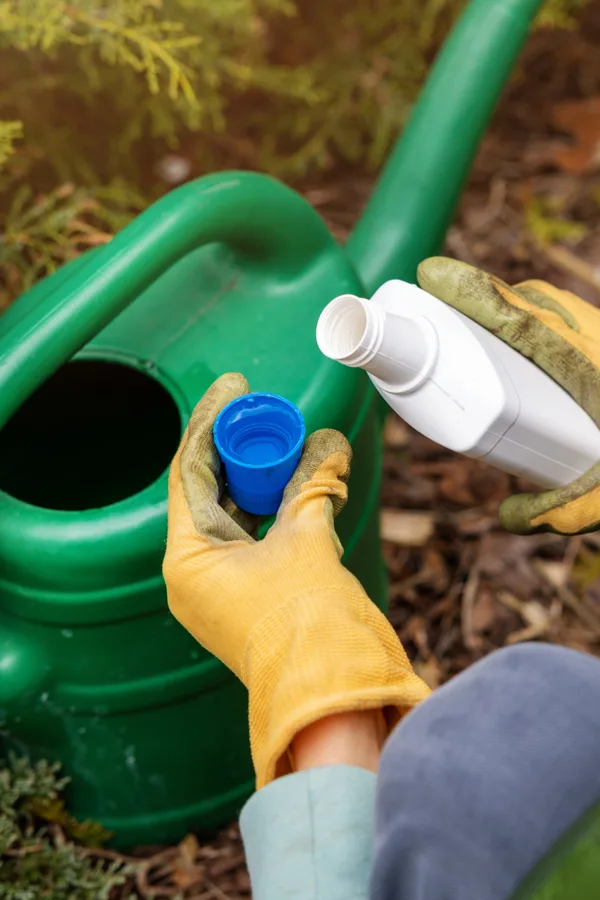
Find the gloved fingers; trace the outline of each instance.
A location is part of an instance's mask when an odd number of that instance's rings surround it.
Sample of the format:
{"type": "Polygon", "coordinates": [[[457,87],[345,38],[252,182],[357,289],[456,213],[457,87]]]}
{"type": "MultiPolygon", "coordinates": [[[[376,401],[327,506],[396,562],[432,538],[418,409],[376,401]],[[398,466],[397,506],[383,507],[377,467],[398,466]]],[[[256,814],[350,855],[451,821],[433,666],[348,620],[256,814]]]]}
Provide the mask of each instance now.
{"type": "Polygon", "coordinates": [[[548,298],[545,308],[540,296],[542,292],[539,288],[531,303],[526,295],[528,290],[514,289],[496,276],[461,261],[443,257],[433,257],[425,260],[419,265],[417,275],[419,285],[428,292],[500,337],[513,347],[515,338],[531,316],[538,317],[543,307],[558,327],[565,327],[564,310],[550,309],[548,298]]]}
{"type": "Polygon", "coordinates": [[[338,431],[330,429],[322,429],[310,435],[306,440],[302,456],[293,476],[286,488],[273,531],[277,528],[280,523],[292,516],[298,517],[301,509],[310,516],[305,519],[306,526],[314,532],[320,524],[326,528],[339,556],[342,556],[342,548],[334,528],[334,519],[345,506],[348,494],[347,484],[350,474],[352,450],[346,438],[338,431]],[[323,518],[314,518],[315,513],[323,518]]]}
{"type": "Polygon", "coordinates": [[[235,510],[232,518],[219,502],[222,490],[221,462],[213,440],[213,425],[220,411],[231,401],[249,392],[248,382],[241,374],[227,373],[216,380],[206,392],[195,408],[174,465],[179,464],[181,482],[194,527],[200,535],[213,541],[251,540],[242,523],[242,519],[235,510]]]}
{"type": "Polygon", "coordinates": [[[578,320],[565,304],[561,291],[542,281],[537,281],[524,282],[514,286],[512,291],[531,305],[554,312],[561,317],[567,327],[577,332],[581,330],[578,320]]]}
{"type": "Polygon", "coordinates": [[[422,288],[492,332],[517,350],[540,364],[535,355],[543,353],[545,342],[541,338],[547,331],[592,358],[594,350],[588,338],[600,339],[600,312],[585,301],[540,280],[531,280],[512,287],[494,275],[460,261],[442,257],[433,257],[423,261],[418,268],[418,282],[422,288]]]}
{"type": "Polygon", "coordinates": [[[600,526],[600,463],[598,463],[585,474],[567,486],[536,494],[518,494],[504,501],[500,509],[500,521],[507,530],[519,534],[527,534],[550,531],[561,535],[576,535],[598,530],[600,526]]]}
{"type": "Polygon", "coordinates": [[[255,538],[258,530],[259,521],[259,517],[243,510],[237,505],[226,490],[222,493],[220,504],[227,516],[248,535],[255,538]]]}
{"type": "Polygon", "coordinates": [[[530,302],[500,279],[465,263],[435,256],[421,263],[418,270],[418,281],[422,288],[476,322],[535,363],[569,393],[573,398],[594,420],[600,427],[600,343],[597,338],[575,330],[566,323],[564,313],[530,302]]]}
{"type": "MultiPolygon", "coordinates": [[[[600,320],[596,311],[584,301],[541,281],[529,281],[512,288],[494,276],[461,262],[438,257],[426,260],[419,266],[418,279],[421,287],[478,323],[536,364],[565,389],[600,427],[600,320]]],[[[570,485],[553,491],[511,497],[501,506],[500,519],[507,531],[524,534],[540,531],[554,531],[561,534],[576,534],[597,529],[600,518],[600,464],[570,485]]]]}
{"type": "MultiPolygon", "coordinates": [[[[554,308],[571,328],[588,336],[593,336],[596,340],[600,339],[600,310],[585,300],[569,291],[561,289],[541,280],[535,279],[518,284],[514,288],[515,292],[534,303],[538,302],[540,298],[545,298],[546,308],[550,309],[554,308]]],[[[538,304],[544,306],[544,300],[538,304]]]]}
{"type": "Polygon", "coordinates": [[[317,488],[331,499],[333,516],[337,516],[347,502],[347,484],[350,474],[352,451],[350,444],[341,432],[331,429],[322,429],[310,435],[306,440],[302,456],[292,477],[285,490],[282,503],[278,514],[282,514],[292,501],[301,494],[317,488]]]}

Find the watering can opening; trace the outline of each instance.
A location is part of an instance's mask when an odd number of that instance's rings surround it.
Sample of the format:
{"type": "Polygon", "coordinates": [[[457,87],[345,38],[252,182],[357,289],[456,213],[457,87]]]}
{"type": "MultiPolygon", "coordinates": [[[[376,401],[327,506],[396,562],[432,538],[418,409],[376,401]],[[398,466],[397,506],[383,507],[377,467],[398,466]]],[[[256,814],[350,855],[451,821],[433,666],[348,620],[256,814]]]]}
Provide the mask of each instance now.
{"type": "Polygon", "coordinates": [[[136,494],[156,481],[168,468],[179,443],[182,425],[179,409],[167,388],[149,374],[124,363],[97,359],[78,359],[63,366],[30,397],[0,432],[0,489],[26,503],[47,509],[78,511],[108,506],[136,494]]]}

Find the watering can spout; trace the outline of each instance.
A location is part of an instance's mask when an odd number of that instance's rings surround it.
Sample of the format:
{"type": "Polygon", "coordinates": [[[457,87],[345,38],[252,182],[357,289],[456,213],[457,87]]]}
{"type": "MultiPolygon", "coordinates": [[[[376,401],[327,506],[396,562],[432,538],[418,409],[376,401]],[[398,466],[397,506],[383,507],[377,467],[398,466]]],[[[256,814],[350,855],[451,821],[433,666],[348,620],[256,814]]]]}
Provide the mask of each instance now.
{"type": "Polygon", "coordinates": [[[542,0],[472,0],[438,57],[408,126],[385,168],[373,195],[347,246],[347,252],[369,294],[373,293],[382,283],[393,278],[414,281],[417,266],[421,260],[439,252],[481,137],[542,0]]]}

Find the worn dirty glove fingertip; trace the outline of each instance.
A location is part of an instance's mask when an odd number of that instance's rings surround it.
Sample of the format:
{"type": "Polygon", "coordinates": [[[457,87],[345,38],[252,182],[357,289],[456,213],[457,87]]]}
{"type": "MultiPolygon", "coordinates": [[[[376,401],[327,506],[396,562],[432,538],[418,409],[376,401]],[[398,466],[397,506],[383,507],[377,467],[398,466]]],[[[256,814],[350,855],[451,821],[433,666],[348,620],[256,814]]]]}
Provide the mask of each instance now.
{"type": "Polygon", "coordinates": [[[199,424],[204,424],[212,418],[213,421],[221,410],[231,401],[249,392],[249,383],[241,373],[225,373],[215,380],[207,390],[193,411],[190,421],[190,431],[195,431],[199,424]]]}
{"type": "Polygon", "coordinates": [[[424,282],[436,282],[448,279],[471,269],[472,267],[467,264],[451,258],[440,256],[434,256],[423,260],[419,265],[417,269],[417,279],[420,286],[424,288],[424,282]]]}
{"type": "Polygon", "coordinates": [[[506,499],[501,505],[499,511],[499,518],[501,526],[506,530],[514,534],[523,535],[529,535],[537,530],[531,523],[531,509],[538,499],[537,495],[533,494],[517,494],[506,499]]]}
{"type": "Polygon", "coordinates": [[[336,456],[338,476],[342,481],[347,481],[349,477],[353,452],[350,443],[342,433],[333,429],[320,429],[309,436],[305,444],[301,465],[303,461],[305,470],[314,472],[327,460],[336,456]]]}
{"type": "Polygon", "coordinates": [[[300,491],[303,484],[312,480],[317,472],[326,461],[332,461],[335,476],[341,483],[346,484],[350,476],[352,449],[346,437],[339,431],[332,429],[322,429],[310,434],[305,443],[301,459],[284,493],[282,508],[286,506],[300,491]]]}

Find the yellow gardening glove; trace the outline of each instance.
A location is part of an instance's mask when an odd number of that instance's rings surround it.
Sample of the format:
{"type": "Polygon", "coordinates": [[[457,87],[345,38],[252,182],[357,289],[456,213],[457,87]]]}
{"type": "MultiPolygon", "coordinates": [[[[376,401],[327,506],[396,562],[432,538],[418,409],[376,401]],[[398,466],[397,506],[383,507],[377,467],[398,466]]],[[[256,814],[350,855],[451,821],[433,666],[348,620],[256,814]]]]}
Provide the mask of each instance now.
{"type": "Polygon", "coordinates": [[[258,787],[293,768],[288,748],[298,731],[327,715],[351,710],[386,709],[388,728],[430,692],[415,674],[393,629],[356,580],[340,563],[342,551],[332,520],[346,502],[351,449],[341,433],[325,429],[309,436],[297,471],[287,488],[276,522],[262,541],[256,542],[249,534],[256,522],[220,494],[220,462],[211,436],[215,418],[227,403],[249,391],[243,376],[229,373],[216,380],[196,408],[170,471],[168,533],[164,571],[170,609],[183,626],[210,652],[222,660],[249,689],[250,740],[258,787]]]}
{"type": "MultiPolygon", "coordinates": [[[[418,280],[421,287],[478,323],[534,362],[567,391],[600,428],[600,311],[579,297],[542,281],[533,280],[511,287],[496,277],[459,261],[436,257],[424,261],[418,269],[418,280]]],[[[585,474],[566,487],[534,494],[517,495],[505,501],[500,510],[501,521],[508,530],[524,534],[536,531],[553,531],[560,534],[572,535],[597,530],[600,526],[600,462],[585,474]]]]}

